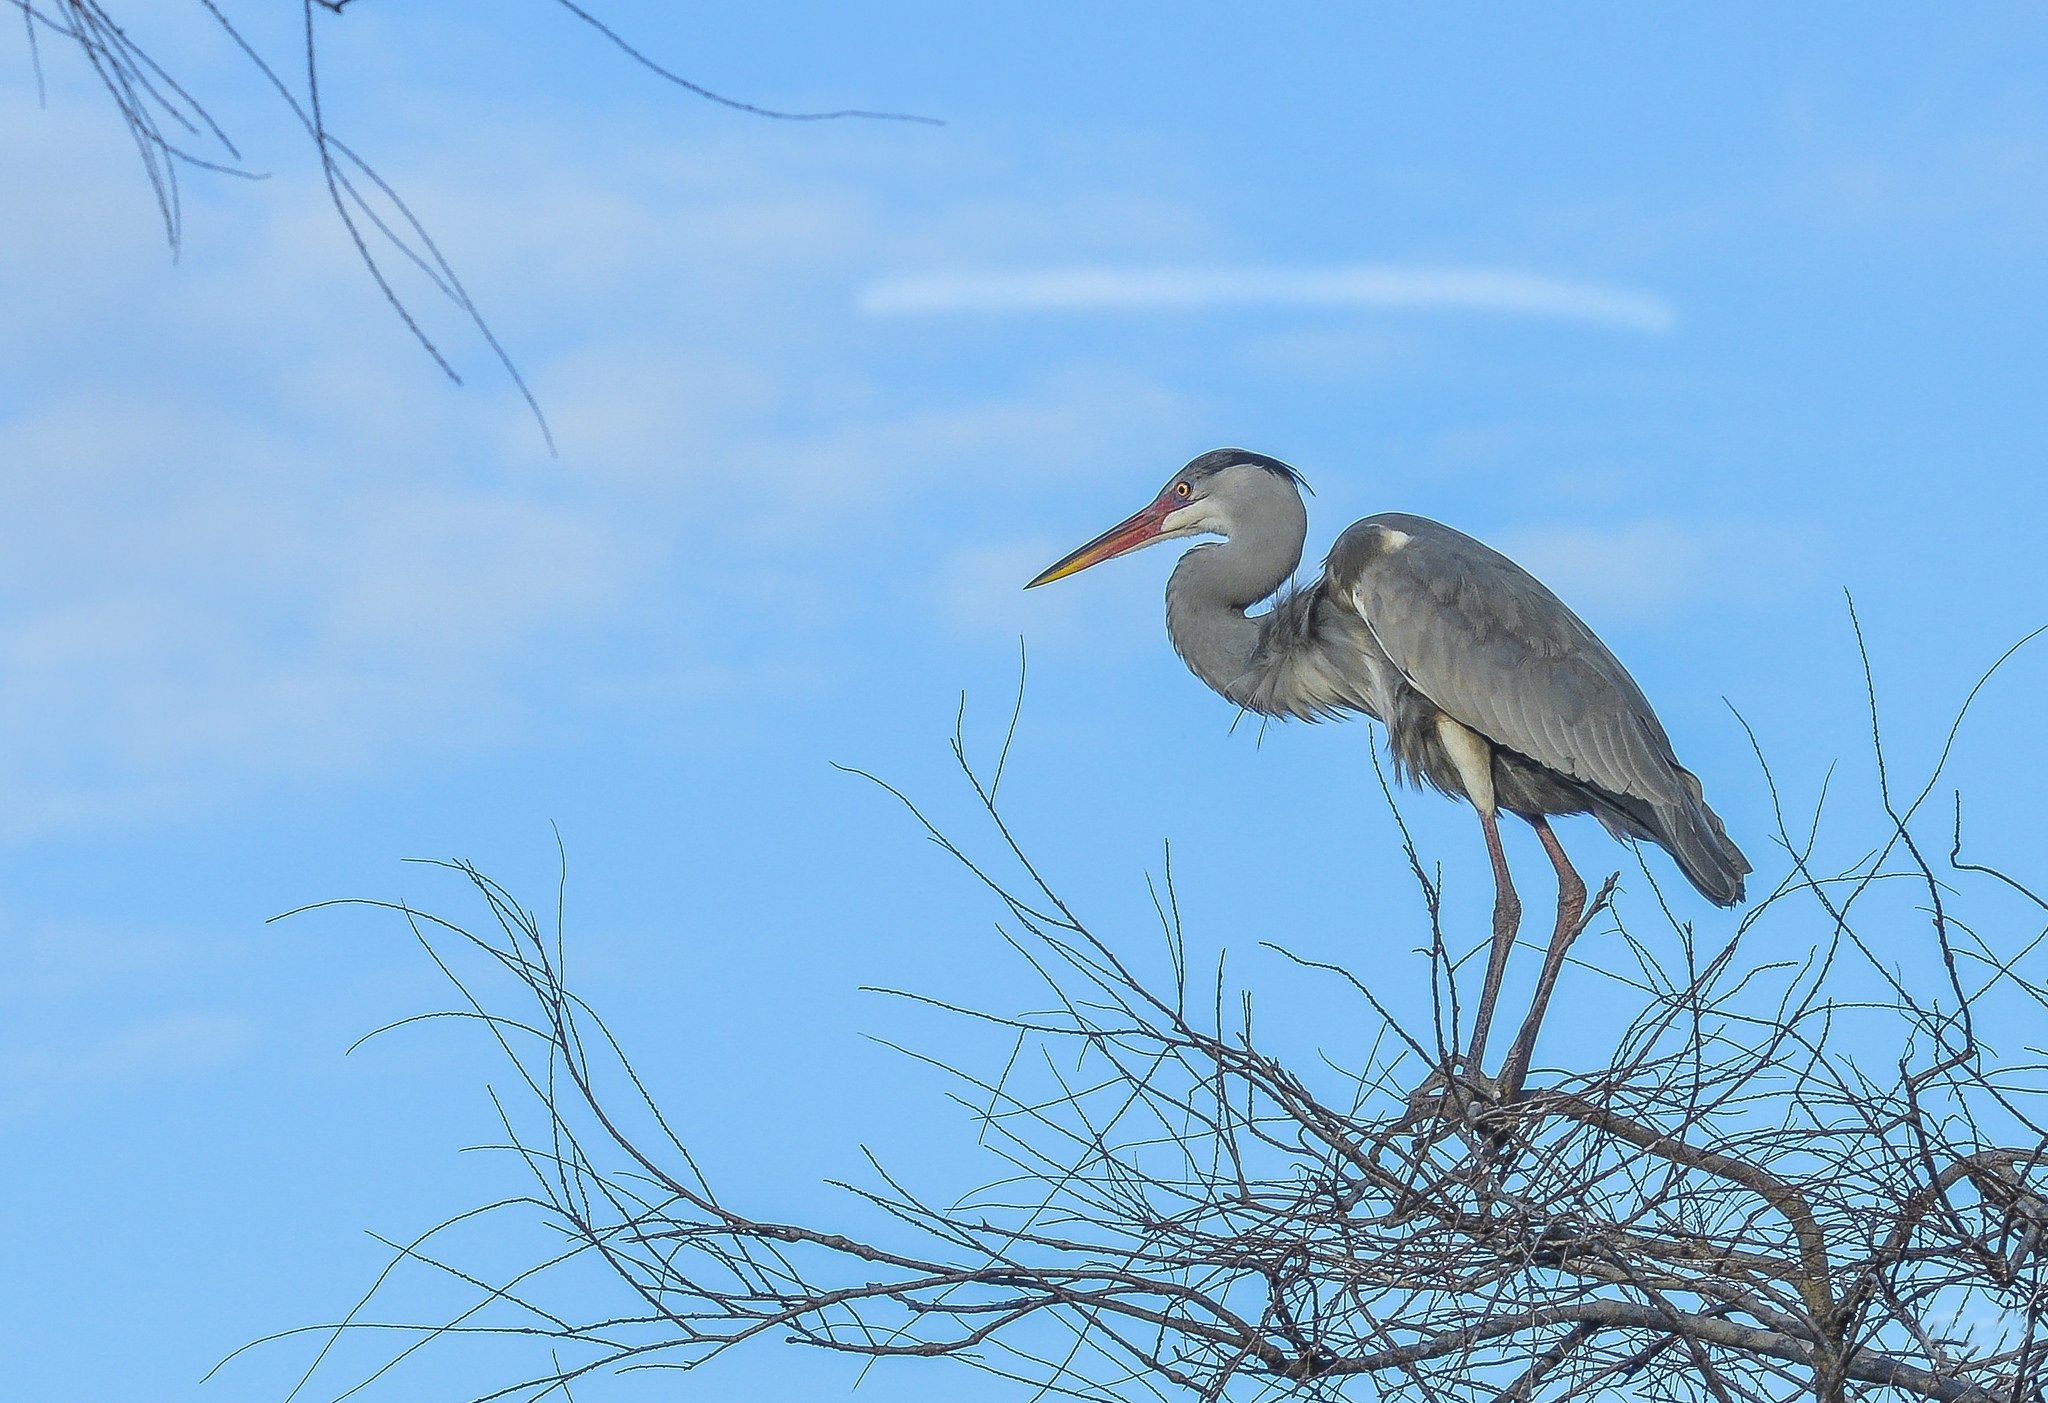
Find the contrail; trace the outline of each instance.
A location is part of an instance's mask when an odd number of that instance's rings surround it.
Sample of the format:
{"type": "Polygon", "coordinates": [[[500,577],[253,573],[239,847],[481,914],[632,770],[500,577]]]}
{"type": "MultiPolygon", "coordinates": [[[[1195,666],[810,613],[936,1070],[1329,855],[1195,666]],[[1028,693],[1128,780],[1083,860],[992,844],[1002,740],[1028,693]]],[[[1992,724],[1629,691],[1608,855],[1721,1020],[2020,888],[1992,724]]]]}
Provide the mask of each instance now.
{"type": "Polygon", "coordinates": [[[877,280],[860,290],[859,310],[873,316],[1060,314],[1198,310],[1235,307],[1349,307],[1410,310],[1448,310],[1577,321],[1654,334],[1668,333],[1676,325],[1676,310],[1663,298],[1642,292],[1507,270],[1364,264],[1321,268],[1197,267],[1077,267],[999,272],[906,275],[877,280]]]}

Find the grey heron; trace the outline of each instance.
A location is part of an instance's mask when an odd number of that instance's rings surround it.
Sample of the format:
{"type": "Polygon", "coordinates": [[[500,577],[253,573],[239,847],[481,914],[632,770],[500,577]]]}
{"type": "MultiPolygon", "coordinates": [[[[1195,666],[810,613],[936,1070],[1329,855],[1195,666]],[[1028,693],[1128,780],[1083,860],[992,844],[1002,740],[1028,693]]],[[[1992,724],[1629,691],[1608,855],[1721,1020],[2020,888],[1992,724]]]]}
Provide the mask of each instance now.
{"type": "Polygon", "coordinates": [[[1290,587],[1307,536],[1301,477],[1290,465],[1261,454],[1226,447],[1193,458],[1143,509],[1049,567],[1026,586],[1042,585],[1155,542],[1204,535],[1223,537],[1184,552],[1166,590],[1167,629],[1174,647],[1194,674],[1236,706],[1261,715],[1316,720],[1359,712],[1383,722],[1398,776],[1470,802],[1478,813],[1495,882],[1493,941],[1464,1065],[1478,1074],[1498,990],[1520,922],[1520,906],[1505,859],[1496,815],[1503,809],[1530,823],[1557,873],[1558,918],[1527,1018],[1502,1080],[1517,1087],[1567,947],[1583,924],[1587,891],[1549,824],[1550,816],[1591,813],[1617,838],[1648,840],[1664,849],[1703,896],[1722,907],[1742,901],[1748,864],[1704,800],[1700,781],[1677,761],[1667,734],[1635,681],[1589,628],[1545,586],[1505,556],[1444,524],[1402,512],[1367,516],[1340,534],[1315,582],[1290,587]]]}

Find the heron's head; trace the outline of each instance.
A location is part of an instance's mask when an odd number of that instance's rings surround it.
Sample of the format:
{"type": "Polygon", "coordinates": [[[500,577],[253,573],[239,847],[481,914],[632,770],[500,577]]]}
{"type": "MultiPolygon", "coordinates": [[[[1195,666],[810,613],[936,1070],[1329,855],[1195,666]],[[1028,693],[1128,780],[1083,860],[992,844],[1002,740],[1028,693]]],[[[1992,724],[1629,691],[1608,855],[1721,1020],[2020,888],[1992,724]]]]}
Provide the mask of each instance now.
{"type": "Polygon", "coordinates": [[[1300,489],[1305,485],[1296,470],[1280,460],[1243,449],[1225,448],[1202,453],[1177,472],[1144,508],[1043,571],[1025,586],[1030,588],[1068,576],[1100,562],[1160,541],[1205,534],[1229,537],[1262,510],[1288,509],[1297,517],[1301,515],[1300,489]]]}

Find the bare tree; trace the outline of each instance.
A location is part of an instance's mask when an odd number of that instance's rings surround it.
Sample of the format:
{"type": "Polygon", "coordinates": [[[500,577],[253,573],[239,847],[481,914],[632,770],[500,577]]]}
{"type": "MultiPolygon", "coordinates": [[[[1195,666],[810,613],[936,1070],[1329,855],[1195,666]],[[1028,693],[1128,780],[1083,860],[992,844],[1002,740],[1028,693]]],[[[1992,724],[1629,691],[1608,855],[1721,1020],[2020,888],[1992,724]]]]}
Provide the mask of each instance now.
{"type": "Polygon", "coordinates": [[[1363,1056],[1283,1060],[1223,971],[1197,971],[1168,868],[1155,893],[1165,959],[1154,976],[1125,942],[1093,930],[1028,859],[997,803],[1003,759],[983,777],[956,732],[953,749],[987,824],[986,859],[907,808],[998,905],[1011,954],[1036,981],[1040,1012],[927,1003],[997,1035],[987,1074],[961,1073],[960,1095],[1000,1168],[974,1193],[937,1200],[874,1158],[838,1226],[764,1220],[714,1187],[600,1018],[563,983],[564,935],[470,865],[454,863],[487,915],[471,927],[395,906],[513,1073],[493,1098],[525,1188],[400,1245],[378,1286],[343,1321],[321,1328],[308,1382],[332,1373],[334,1344],[358,1333],[404,1332],[362,1385],[459,1336],[499,1336],[528,1371],[476,1396],[541,1399],[604,1370],[698,1366],[762,1336],[865,1357],[950,1357],[1071,1398],[1390,1397],[1518,1402],[1630,1394],[1717,1402],[1891,1395],[1965,1403],[2019,1403],[2048,1395],[2048,1083],[2040,1058],[2046,901],[2015,878],[1964,856],[1961,803],[1932,803],[1955,731],[1923,786],[1902,793],[1887,768],[1873,693],[1871,742],[1882,827],[1872,851],[1833,871],[1819,864],[1833,813],[1777,814],[1784,876],[1733,928],[1708,936],[1661,908],[1618,900],[1612,878],[1579,921],[1604,923],[1604,969],[1578,964],[1567,978],[1596,983],[1606,1056],[1587,1069],[1534,1067],[1518,1086],[1453,1071],[1470,944],[1444,929],[1441,878],[1407,841],[1416,901],[1365,938],[1416,947],[1429,1015],[1403,1018],[1374,983],[1330,964],[1295,962],[1355,1000],[1363,1056]],[[465,1307],[427,1323],[383,1319],[382,1299],[421,1272],[470,1293],[465,1307]],[[482,1221],[534,1244],[523,1270],[488,1278],[461,1260],[461,1232],[482,1221]]]}
{"type": "MultiPolygon", "coordinates": [[[[478,335],[530,407],[545,436],[547,426],[538,403],[449,261],[404,197],[332,127],[323,98],[320,31],[360,0],[299,0],[301,43],[298,53],[268,56],[217,0],[190,0],[182,12],[213,26],[246,61],[248,72],[275,95],[282,115],[306,134],[329,200],[380,295],[440,370],[456,384],[463,379],[414,311],[400,280],[410,279],[454,308],[478,335]]],[[[20,13],[39,96],[46,91],[42,45],[51,40],[80,54],[130,134],[158,208],[167,241],[175,254],[183,242],[182,176],[191,171],[250,179],[241,148],[203,100],[157,60],[124,22],[129,7],[109,0],[9,0],[20,13]]],[[[869,110],[784,111],[727,97],[666,67],[575,0],[554,0],[565,13],[658,80],[714,104],[758,117],[798,122],[864,119],[935,124],[933,118],[869,110]]],[[[167,15],[158,7],[152,22],[163,24],[167,15]]]]}

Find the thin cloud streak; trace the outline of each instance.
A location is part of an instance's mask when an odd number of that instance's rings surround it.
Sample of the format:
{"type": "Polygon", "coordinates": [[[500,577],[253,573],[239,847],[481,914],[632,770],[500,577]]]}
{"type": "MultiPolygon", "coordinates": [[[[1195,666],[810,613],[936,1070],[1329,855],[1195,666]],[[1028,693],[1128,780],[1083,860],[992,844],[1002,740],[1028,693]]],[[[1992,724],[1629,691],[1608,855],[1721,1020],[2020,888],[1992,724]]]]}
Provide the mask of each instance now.
{"type": "Polygon", "coordinates": [[[909,275],[876,280],[859,291],[858,309],[871,316],[1179,311],[1234,307],[1350,307],[1405,310],[1452,310],[1590,323],[1651,334],[1666,334],[1677,324],[1674,307],[1653,294],[1507,270],[1362,264],[1323,268],[1189,267],[1078,267],[1005,272],[909,275]]]}

